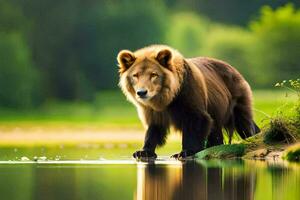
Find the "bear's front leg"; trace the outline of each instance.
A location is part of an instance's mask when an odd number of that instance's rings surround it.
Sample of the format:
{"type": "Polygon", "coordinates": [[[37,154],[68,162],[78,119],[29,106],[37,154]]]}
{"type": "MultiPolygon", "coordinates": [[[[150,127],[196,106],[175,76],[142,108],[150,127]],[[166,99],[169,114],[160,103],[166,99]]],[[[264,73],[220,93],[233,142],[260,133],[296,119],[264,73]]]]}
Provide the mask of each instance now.
{"type": "Polygon", "coordinates": [[[162,145],[165,143],[167,130],[164,126],[151,124],[148,128],[145,137],[143,149],[135,152],[134,154],[133,152],[133,157],[139,160],[148,159],[154,159],[158,156],[155,154],[155,150],[157,146],[158,145],[162,145]]]}
{"type": "Polygon", "coordinates": [[[181,160],[186,159],[193,158],[196,153],[204,149],[205,147],[205,142],[210,131],[212,123],[212,121],[209,115],[204,113],[204,114],[196,116],[190,116],[190,118],[184,121],[182,129],[182,151],[179,153],[173,155],[172,157],[181,160]]]}

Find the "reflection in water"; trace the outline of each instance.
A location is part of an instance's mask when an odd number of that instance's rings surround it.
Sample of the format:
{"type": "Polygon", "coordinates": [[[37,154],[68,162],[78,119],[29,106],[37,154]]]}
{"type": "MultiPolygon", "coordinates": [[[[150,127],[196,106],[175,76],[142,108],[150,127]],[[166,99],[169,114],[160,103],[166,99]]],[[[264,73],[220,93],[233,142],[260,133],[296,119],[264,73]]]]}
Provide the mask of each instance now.
{"type": "Polygon", "coordinates": [[[158,199],[172,199],[172,196],[174,189],[177,185],[182,179],[182,165],[170,165],[166,167],[162,165],[143,165],[139,164],[137,168],[137,200],[145,199],[149,199],[153,200],[158,199]]]}
{"type": "Polygon", "coordinates": [[[204,200],[210,199],[213,200],[229,200],[276,199],[280,200],[285,199],[300,199],[299,192],[290,191],[290,185],[294,188],[296,186],[300,186],[300,182],[299,172],[282,167],[267,167],[267,163],[257,163],[254,161],[250,161],[246,164],[242,161],[231,161],[227,164],[223,162],[210,163],[205,162],[201,163],[192,161],[177,165],[165,166],[151,164],[139,166],[137,172],[137,192],[136,199],[141,200],[156,200],[160,199],[187,200],[191,199],[204,200]],[[294,178],[291,184],[284,185],[283,180],[290,180],[294,178]],[[295,173],[296,177],[290,177],[291,173],[295,173]],[[260,183],[271,180],[263,185],[260,183]],[[266,174],[266,171],[271,172],[266,174]]]}
{"type": "Polygon", "coordinates": [[[85,161],[72,163],[60,161],[55,164],[50,162],[40,163],[21,163],[8,164],[0,163],[0,199],[3,200],[28,200],[38,199],[47,200],[69,200],[130,200],[134,199],[163,200],[187,200],[192,199],[227,200],[296,200],[300,199],[300,164],[270,164],[260,161],[197,161],[182,163],[169,160],[164,160],[156,161],[155,164],[136,164],[134,160],[116,160],[114,161],[85,161]]]}

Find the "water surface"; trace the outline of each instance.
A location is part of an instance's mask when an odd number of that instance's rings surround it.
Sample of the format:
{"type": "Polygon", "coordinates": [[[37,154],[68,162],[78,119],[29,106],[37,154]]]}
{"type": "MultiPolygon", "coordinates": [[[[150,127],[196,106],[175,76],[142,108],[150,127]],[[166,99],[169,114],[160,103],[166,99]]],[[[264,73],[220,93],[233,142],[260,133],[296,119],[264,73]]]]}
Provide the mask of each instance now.
{"type": "Polygon", "coordinates": [[[300,165],[296,164],[279,162],[251,161],[236,160],[224,161],[219,160],[211,161],[197,160],[185,162],[181,162],[171,159],[167,156],[161,157],[154,163],[147,163],[137,162],[128,156],[132,149],[122,148],[111,150],[115,154],[107,158],[100,156],[101,152],[105,155],[105,149],[89,148],[69,149],[60,147],[55,150],[50,148],[3,148],[0,152],[2,160],[0,164],[0,189],[1,199],[7,199],[11,200],[18,199],[36,199],[51,200],[55,199],[74,200],[84,199],[93,200],[101,199],[106,200],[147,199],[151,200],[162,199],[170,200],[174,199],[190,199],[235,200],[249,199],[266,200],[270,199],[281,200],[293,200],[300,199],[300,165]]]}

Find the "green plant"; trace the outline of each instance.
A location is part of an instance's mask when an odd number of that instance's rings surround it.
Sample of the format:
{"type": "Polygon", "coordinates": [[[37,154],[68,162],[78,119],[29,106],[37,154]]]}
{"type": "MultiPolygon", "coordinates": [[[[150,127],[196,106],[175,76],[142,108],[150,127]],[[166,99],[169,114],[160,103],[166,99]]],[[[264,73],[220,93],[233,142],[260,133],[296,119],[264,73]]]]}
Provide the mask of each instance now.
{"type": "Polygon", "coordinates": [[[293,108],[292,112],[292,116],[291,118],[292,122],[297,129],[299,134],[300,134],[300,79],[296,79],[296,80],[291,79],[288,81],[284,80],[275,84],[275,87],[279,87],[284,88],[297,94],[298,99],[293,108]]]}
{"type": "Polygon", "coordinates": [[[275,86],[276,87],[282,87],[287,89],[291,91],[296,93],[299,97],[300,99],[300,79],[296,79],[296,80],[291,79],[288,81],[284,80],[281,82],[276,83],[275,86]]]}
{"type": "Polygon", "coordinates": [[[295,128],[289,119],[288,119],[281,117],[276,117],[272,119],[271,119],[269,128],[266,131],[264,135],[264,142],[268,144],[281,143],[287,143],[287,144],[295,142],[297,140],[293,134],[291,134],[295,132],[295,128]]]}
{"type": "Polygon", "coordinates": [[[284,111],[280,110],[279,111],[278,115],[271,119],[270,125],[268,129],[266,131],[264,137],[264,142],[267,143],[279,143],[277,142],[284,143],[291,143],[297,141],[300,135],[300,130],[299,132],[300,124],[300,103],[299,105],[300,99],[300,79],[294,80],[293,81],[292,79],[288,81],[284,80],[275,84],[275,87],[279,87],[284,88],[297,94],[298,98],[297,101],[291,111],[291,112],[284,111]]]}

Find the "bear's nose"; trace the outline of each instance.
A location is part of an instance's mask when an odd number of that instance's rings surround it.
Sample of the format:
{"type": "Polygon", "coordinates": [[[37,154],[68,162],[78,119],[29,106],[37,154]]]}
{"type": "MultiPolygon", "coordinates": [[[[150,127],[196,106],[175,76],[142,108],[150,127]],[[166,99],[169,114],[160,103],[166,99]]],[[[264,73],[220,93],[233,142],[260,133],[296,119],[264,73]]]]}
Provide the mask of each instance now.
{"type": "Polygon", "coordinates": [[[144,98],[146,96],[147,92],[147,90],[143,89],[138,89],[136,93],[137,93],[137,94],[140,98],[144,98]]]}

